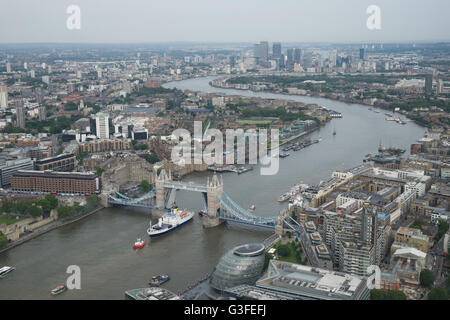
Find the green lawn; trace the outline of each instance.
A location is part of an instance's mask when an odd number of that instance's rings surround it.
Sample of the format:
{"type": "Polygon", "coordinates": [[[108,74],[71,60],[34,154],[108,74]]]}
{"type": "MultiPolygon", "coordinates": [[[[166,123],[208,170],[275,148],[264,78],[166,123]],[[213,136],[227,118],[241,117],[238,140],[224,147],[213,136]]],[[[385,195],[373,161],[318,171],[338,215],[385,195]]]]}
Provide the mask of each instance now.
{"type": "Polygon", "coordinates": [[[0,225],[3,224],[9,225],[17,222],[23,219],[24,219],[24,217],[20,217],[17,219],[16,220],[16,216],[9,215],[5,214],[0,214],[0,225]]]}
{"type": "Polygon", "coordinates": [[[285,245],[289,250],[289,254],[284,256],[280,255],[279,249],[281,245],[281,241],[276,242],[272,247],[276,249],[279,257],[278,260],[281,261],[288,262],[296,264],[304,264],[304,263],[301,259],[300,255],[301,249],[300,247],[296,247],[295,243],[289,243],[285,245]],[[298,251],[299,253],[296,252],[298,251]]]}

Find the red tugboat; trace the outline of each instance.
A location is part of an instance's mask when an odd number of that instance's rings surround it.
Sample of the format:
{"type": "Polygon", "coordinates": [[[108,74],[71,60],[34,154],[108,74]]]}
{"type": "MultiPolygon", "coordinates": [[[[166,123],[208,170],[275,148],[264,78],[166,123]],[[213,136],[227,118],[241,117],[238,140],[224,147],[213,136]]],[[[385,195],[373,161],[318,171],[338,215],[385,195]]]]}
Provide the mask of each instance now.
{"type": "Polygon", "coordinates": [[[144,247],[146,243],[146,240],[138,238],[134,244],[133,247],[133,249],[140,249],[144,247]]]}

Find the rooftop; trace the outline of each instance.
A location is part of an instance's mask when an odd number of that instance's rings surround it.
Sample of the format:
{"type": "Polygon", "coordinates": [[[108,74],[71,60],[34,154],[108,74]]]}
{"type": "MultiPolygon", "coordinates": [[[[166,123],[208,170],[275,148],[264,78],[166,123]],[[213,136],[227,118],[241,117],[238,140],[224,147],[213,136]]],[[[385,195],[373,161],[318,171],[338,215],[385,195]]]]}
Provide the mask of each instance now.
{"type": "Polygon", "coordinates": [[[264,288],[285,293],[297,295],[299,299],[341,300],[348,300],[365,298],[363,293],[366,289],[365,278],[334,271],[274,260],[270,260],[269,268],[266,276],[260,279],[256,284],[257,287],[264,288]]]}

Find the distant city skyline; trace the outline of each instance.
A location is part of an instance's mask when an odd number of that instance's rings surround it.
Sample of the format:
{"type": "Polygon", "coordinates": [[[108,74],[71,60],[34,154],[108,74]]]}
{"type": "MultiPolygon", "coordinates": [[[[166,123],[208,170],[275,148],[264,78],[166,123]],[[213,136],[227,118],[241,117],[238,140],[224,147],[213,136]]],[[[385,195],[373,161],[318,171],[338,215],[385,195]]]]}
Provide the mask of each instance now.
{"type": "Polygon", "coordinates": [[[375,3],[370,0],[332,0],[306,1],[288,0],[279,1],[255,0],[220,2],[204,0],[183,1],[179,0],[157,1],[130,0],[126,2],[115,0],[98,0],[94,2],[87,0],[52,0],[42,1],[22,0],[10,1],[2,0],[2,18],[0,22],[0,43],[149,43],[172,42],[242,42],[249,43],[262,41],[277,42],[326,42],[357,43],[443,41],[450,41],[450,22],[447,18],[447,14],[450,10],[450,0],[433,0],[425,2],[418,0],[379,0],[375,3]],[[365,24],[369,16],[366,11],[370,5],[378,5],[381,10],[381,30],[369,30],[365,24]],[[65,12],[70,5],[78,5],[81,10],[81,28],[77,30],[69,30],[66,25],[69,15],[65,12]]]}

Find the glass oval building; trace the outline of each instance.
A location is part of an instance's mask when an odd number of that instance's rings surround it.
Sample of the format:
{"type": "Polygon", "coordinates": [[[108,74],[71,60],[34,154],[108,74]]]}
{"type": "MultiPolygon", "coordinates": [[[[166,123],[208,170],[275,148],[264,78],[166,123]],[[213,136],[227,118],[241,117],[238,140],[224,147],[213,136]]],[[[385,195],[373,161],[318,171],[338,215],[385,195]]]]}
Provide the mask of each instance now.
{"type": "Polygon", "coordinates": [[[253,285],[259,278],[263,269],[265,246],[261,243],[253,243],[249,244],[241,245],[230,250],[220,258],[211,276],[210,286],[215,289],[222,290],[244,284],[253,285]]]}

